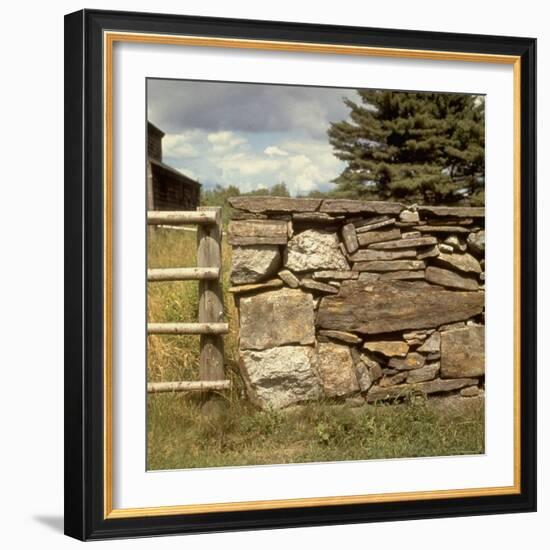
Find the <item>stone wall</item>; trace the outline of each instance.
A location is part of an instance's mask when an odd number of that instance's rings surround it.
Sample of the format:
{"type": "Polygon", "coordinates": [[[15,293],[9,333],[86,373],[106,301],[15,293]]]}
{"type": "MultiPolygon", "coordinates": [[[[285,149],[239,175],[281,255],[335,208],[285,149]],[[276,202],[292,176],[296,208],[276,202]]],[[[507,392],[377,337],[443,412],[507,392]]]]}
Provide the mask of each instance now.
{"type": "Polygon", "coordinates": [[[485,241],[483,208],[459,207],[406,206],[392,202],[254,197],[237,197],[229,200],[234,212],[227,236],[232,248],[231,287],[239,312],[239,364],[251,400],[263,408],[281,408],[295,403],[325,397],[351,400],[355,403],[391,400],[413,393],[432,395],[452,392],[463,397],[480,395],[484,386],[484,257],[485,241]]]}

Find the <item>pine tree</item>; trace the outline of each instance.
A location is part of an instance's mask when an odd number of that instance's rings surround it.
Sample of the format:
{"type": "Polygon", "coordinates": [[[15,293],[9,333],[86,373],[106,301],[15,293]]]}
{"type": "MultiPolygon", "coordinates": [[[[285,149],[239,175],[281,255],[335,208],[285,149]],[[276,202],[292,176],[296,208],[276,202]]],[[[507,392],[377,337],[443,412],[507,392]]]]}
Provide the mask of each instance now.
{"type": "Polygon", "coordinates": [[[348,99],[343,100],[350,110],[349,120],[332,123],[328,131],[329,140],[337,157],[348,164],[340,176],[334,180],[337,185],[336,194],[343,197],[404,200],[426,204],[445,204],[459,202],[477,205],[484,204],[484,98],[467,94],[421,93],[358,90],[361,102],[357,103],[348,99]]]}

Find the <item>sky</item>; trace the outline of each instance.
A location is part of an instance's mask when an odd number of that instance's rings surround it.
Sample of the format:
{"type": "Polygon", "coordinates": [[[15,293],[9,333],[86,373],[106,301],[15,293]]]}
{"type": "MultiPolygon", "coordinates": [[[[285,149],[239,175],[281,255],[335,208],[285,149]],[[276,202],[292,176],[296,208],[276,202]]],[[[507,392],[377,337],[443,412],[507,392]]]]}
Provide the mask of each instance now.
{"type": "Polygon", "coordinates": [[[342,172],[344,164],[335,157],[326,132],[330,123],[346,119],[349,109],[344,105],[343,98],[357,99],[356,91],[348,89],[256,84],[226,83],[198,81],[150,79],[148,83],[148,119],[166,133],[163,142],[163,161],[203,184],[204,190],[216,185],[226,186],[234,185],[246,192],[284,182],[292,195],[305,194],[313,190],[325,191],[335,186],[330,182],[342,172]]]}

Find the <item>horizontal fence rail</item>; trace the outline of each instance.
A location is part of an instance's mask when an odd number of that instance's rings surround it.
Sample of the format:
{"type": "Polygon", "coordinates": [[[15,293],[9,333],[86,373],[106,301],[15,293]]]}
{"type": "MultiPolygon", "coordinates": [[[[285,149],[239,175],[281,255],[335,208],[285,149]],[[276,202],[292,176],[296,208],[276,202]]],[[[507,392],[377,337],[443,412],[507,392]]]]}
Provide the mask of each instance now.
{"type": "Polygon", "coordinates": [[[147,214],[147,223],[150,225],[182,225],[186,224],[201,225],[211,225],[217,223],[216,211],[202,211],[149,211],[147,214]]]}
{"type": "Polygon", "coordinates": [[[188,381],[166,382],[147,383],[147,393],[160,393],[186,391],[220,391],[230,389],[231,385],[231,380],[221,380],[219,381],[188,381]]]}
{"type": "Polygon", "coordinates": [[[229,327],[228,323],[203,322],[204,323],[148,323],[147,328],[149,334],[160,334],[175,335],[179,334],[198,335],[218,335],[227,333],[229,331],[229,327]]]}
{"type": "MultiPolygon", "coordinates": [[[[223,299],[220,281],[221,269],[221,207],[199,207],[197,211],[148,211],[147,216],[148,225],[171,226],[175,229],[188,229],[173,226],[184,225],[196,225],[197,245],[197,267],[151,268],[147,270],[147,282],[197,280],[199,301],[198,314],[198,322],[187,323],[177,322],[147,324],[148,335],[200,335],[199,381],[187,381],[151,382],[147,384],[147,394],[159,394],[172,392],[193,391],[206,393],[231,389],[231,381],[226,379],[225,372],[222,335],[229,332],[229,323],[219,322],[223,317],[223,299]]],[[[211,414],[214,409],[208,406],[207,399],[202,409],[205,414],[211,414]]]]}
{"type": "Polygon", "coordinates": [[[219,279],[220,269],[216,267],[187,267],[185,268],[155,268],[147,270],[147,277],[148,281],[176,281],[199,280],[214,280],[219,279]]]}

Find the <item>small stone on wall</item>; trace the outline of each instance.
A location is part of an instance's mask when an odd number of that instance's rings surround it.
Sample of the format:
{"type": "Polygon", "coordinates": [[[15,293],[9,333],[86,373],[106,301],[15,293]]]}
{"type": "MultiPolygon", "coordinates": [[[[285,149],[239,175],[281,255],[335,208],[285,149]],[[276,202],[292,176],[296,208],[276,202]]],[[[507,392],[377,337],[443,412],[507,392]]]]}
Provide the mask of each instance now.
{"type": "Polygon", "coordinates": [[[441,378],[457,378],[483,376],[485,372],[485,354],[484,350],[485,336],[485,326],[471,326],[456,330],[446,331],[441,334],[441,378]]]}
{"type": "Polygon", "coordinates": [[[341,345],[330,343],[319,343],[317,350],[317,367],[326,395],[330,397],[350,395],[359,391],[359,385],[354,370],[354,365],[349,346],[341,345]]]}
{"type": "Polygon", "coordinates": [[[339,240],[335,233],[311,229],[301,232],[288,241],[285,258],[285,267],[293,271],[300,272],[311,270],[349,270],[349,264],[339,248],[339,240]]]}
{"type": "Polygon", "coordinates": [[[234,246],[232,252],[232,259],[230,277],[232,284],[247,284],[259,282],[266,279],[276,272],[280,266],[281,262],[281,254],[278,246],[274,245],[257,245],[255,246],[234,246]]]}

